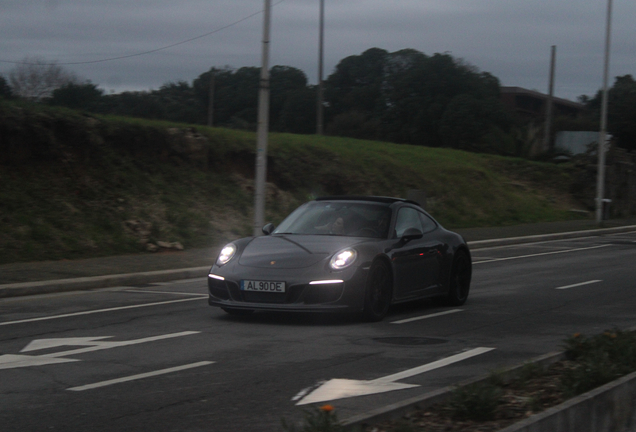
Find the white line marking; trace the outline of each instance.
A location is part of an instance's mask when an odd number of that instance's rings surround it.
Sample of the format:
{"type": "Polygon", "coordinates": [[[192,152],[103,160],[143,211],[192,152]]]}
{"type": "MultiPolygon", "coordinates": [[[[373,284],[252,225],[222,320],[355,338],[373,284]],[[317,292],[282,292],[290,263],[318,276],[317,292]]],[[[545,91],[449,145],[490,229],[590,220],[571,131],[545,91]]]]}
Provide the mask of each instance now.
{"type": "Polygon", "coordinates": [[[203,366],[215,363],[211,361],[204,361],[196,363],[170,368],[130,376],[116,379],[109,380],[77,387],[69,388],[66,390],[73,391],[82,391],[111,385],[145,378],[155,376],[166,374],[179,371],[203,366]]]}
{"type": "Polygon", "coordinates": [[[133,289],[126,289],[120,291],[126,292],[147,293],[154,293],[165,294],[174,295],[195,296],[203,296],[207,297],[207,295],[202,293],[189,293],[175,292],[159,291],[153,290],[133,289]]]}
{"type": "Polygon", "coordinates": [[[453,309],[455,310],[450,310],[442,312],[427,315],[416,317],[391,322],[391,324],[401,324],[410,322],[420,320],[436,317],[463,311],[462,309],[453,309]]]}
{"type": "Polygon", "coordinates": [[[0,322],[0,326],[10,325],[24,323],[56,319],[93,314],[107,312],[130,309],[154,306],[168,304],[191,301],[206,299],[208,295],[202,296],[198,298],[191,298],[168,301],[150,303],[144,304],[119,307],[72,313],[52,316],[35,318],[6,322],[0,322]]]}
{"type": "Polygon", "coordinates": [[[193,278],[183,279],[165,282],[153,282],[152,285],[156,285],[161,286],[177,284],[191,283],[195,283],[207,281],[207,277],[201,277],[199,278],[193,278]]]}
{"type": "Polygon", "coordinates": [[[473,264],[477,264],[494,262],[526,258],[533,257],[549,255],[565,253],[587,250],[602,248],[612,246],[608,244],[603,244],[605,245],[600,245],[596,246],[581,248],[571,249],[541,253],[510,257],[498,258],[491,259],[480,261],[473,262],[473,264]]]}
{"type": "MultiPolygon", "coordinates": [[[[586,236],[588,237],[565,238],[553,240],[547,240],[525,243],[515,243],[507,244],[499,246],[492,246],[480,248],[476,248],[475,251],[484,251],[501,249],[510,248],[515,248],[521,246],[532,246],[545,244],[549,243],[566,242],[568,241],[573,242],[579,242],[580,240],[584,240],[598,238],[598,236],[586,236]]],[[[506,238],[503,238],[499,240],[506,240],[506,238]]],[[[470,248],[471,242],[468,242],[470,248]]],[[[488,239],[484,241],[489,241],[488,239]]]]}
{"type": "Polygon", "coordinates": [[[554,288],[558,290],[562,290],[576,287],[583,286],[596,283],[602,282],[602,280],[593,280],[585,282],[570,285],[554,288]]]}
{"type": "Polygon", "coordinates": [[[614,236],[626,234],[632,234],[636,233],[636,231],[630,231],[626,232],[622,232],[620,233],[609,234],[608,236],[614,236]]]}
{"type": "Polygon", "coordinates": [[[392,382],[397,381],[417,375],[455,363],[493,350],[496,348],[480,347],[424,365],[373,380],[371,382],[375,383],[384,382],[392,382]]]}

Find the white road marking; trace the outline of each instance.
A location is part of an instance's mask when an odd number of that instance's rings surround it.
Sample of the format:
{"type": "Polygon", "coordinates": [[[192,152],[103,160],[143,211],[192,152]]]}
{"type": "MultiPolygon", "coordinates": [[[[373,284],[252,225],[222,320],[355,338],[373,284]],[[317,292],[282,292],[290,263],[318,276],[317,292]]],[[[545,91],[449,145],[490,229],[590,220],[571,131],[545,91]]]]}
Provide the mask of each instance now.
{"type": "Polygon", "coordinates": [[[518,256],[500,258],[496,258],[473,262],[473,264],[478,264],[518,259],[549,255],[565,253],[587,250],[602,248],[607,247],[612,245],[608,244],[604,244],[590,247],[570,249],[548,252],[518,256]]]}
{"type": "Polygon", "coordinates": [[[54,358],[42,356],[18,355],[6,354],[0,356],[0,369],[9,369],[25,367],[38,366],[63,363],[75,362],[80,361],[75,359],[54,358]]]}
{"type": "Polygon", "coordinates": [[[602,282],[602,280],[592,280],[590,281],[584,282],[570,285],[559,287],[558,287],[554,289],[561,290],[568,289],[576,287],[583,286],[596,283],[602,282]]]}
{"type": "Polygon", "coordinates": [[[193,278],[183,279],[165,282],[153,282],[152,285],[164,286],[166,285],[181,284],[188,283],[203,282],[207,281],[207,277],[202,277],[200,278],[193,278]]]}
{"type": "Polygon", "coordinates": [[[452,364],[493,350],[496,348],[480,347],[459,354],[424,365],[374,380],[370,382],[391,382],[400,380],[452,364]]]}
{"type": "MultiPolygon", "coordinates": [[[[495,250],[502,249],[511,249],[516,248],[522,246],[522,247],[529,246],[541,245],[549,243],[566,242],[579,242],[583,240],[598,238],[598,236],[588,236],[586,237],[567,238],[552,240],[546,240],[534,242],[525,243],[509,244],[498,246],[492,246],[475,249],[476,252],[495,250]]],[[[552,247],[559,247],[557,246],[549,246],[552,247]]],[[[470,248],[470,241],[469,246],[470,248]]]]}
{"type": "Polygon", "coordinates": [[[310,393],[303,397],[301,396],[307,393],[306,389],[294,397],[292,400],[301,400],[295,405],[302,405],[339,399],[385,392],[415,387],[420,386],[411,384],[395,383],[395,381],[414,376],[426,372],[488,352],[496,348],[479,347],[453,356],[424,365],[397,373],[369,381],[341,379],[333,379],[321,384],[321,385],[310,393]]]}
{"type": "Polygon", "coordinates": [[[626,232],[624,232],[618,233],[610,234],[607,236],[617,236],[627,234],[635,234],[636,232],[636,231],[630,231],[626,232]]]}
{"type": "Polygon", "coordinates": [[[202,295],[198,298],[191,298],[168,301],[158,302],[136,305],[125,306],[87,311],[66,314],[43,317],[34,318],[15,321],[4,322],[0,322],[0,326],[11,325],[32,322],[43,321],[78,316],[122,310],[146,307],[161,305],[198,300],[207,299],[208,295],[202,295]]]}
{"type": "Polygon", "coordinates": [[[101,336],[99,337],[54,338],[33,340],[24,348],[19,352],[26,352],[39,350],[59,347],[62,346],[97,346],[104,343],[97,341],[108,338],[113,336],[101,336]]]}
{"type": "Polygon", "coordinates": [[[149,372],[116,379],[109,380],[86,385],[66,389],[72,391],[82,391],[111,385],[126,382],[175,372],[213,364],[213,361],[204,361],[186,365],[149,372]]]}
{"type": "MultiPolygon", "coordinates": [[[[0,369],[9,369],[22,367],[37,366],[48,364],[52,364],[78,360],[72,359],[64,359],[63,357],[89,352],[143,343],[201,333],[198,331],[185,331],[183,332],[175,333],[119,342],[97,341],[104,337],[80,338],[69,338],[69,342],[74,345],[82,344],[91,346],[83,348],[36,356],[20,355],[0,355],[0,369]]],[[[29,351],[39,349],[43,349],[47,344],[46,340],[34,341],[35,345],[28,344],[25,350],[29,351]]],[[[60,346],[65,345],[60,339],[55,339],[51,346],[60,346]]]]}
{"type": "Polygon", "coordinates": [[[125,292],[147,293],[154,293],[163,294],[174,295],[195,296],[203,296],[208,297],[207,294],[197,293],[190,293],[176,292],[160,291],[154,290],[134,289],[125,289],[120,291],[125,292]]]}
{"type": "Polygon", "coordinates": [[[445,315],[460,312],[464,310],[462,309],[454,309],[446,311],[442,312],[426,315],[400,320],[391,322],[391,324],[402,324],[414,321],[426,319],[445,315]]]}

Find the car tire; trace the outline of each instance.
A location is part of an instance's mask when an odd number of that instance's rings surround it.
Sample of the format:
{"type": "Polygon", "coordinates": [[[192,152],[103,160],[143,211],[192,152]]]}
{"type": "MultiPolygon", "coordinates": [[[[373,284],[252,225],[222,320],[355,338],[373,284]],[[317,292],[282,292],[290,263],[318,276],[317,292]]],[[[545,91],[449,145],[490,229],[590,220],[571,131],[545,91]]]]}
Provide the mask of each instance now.
{"type": "Polygon", "coordinates": [[[255,312],[253,311],[255,310],[243,309],[242,309],[220,308],[223,310],[223,311],[231,315],[236,316],[248,316],[255,312]]]}
{"type": "Polygon", "coordinates": [[[374,322],[381,321],[386,315],[390,306],[392,297],[392,282],[391,273],[388,265],[383,261],[376,261],[371,268],[367,280],[365,292],[365,299],[363,313],[363,318],[367,321],[374,322]]]}
{"type": "Polygon", "coordinates": [[[445,298],[445,303],[450,306],[458,306],[462,305],[466,302],[470,288],[472,269],[471,261],[469,255],[464,250],[460,250],[455,253],[450,274],[448,288],[448,292],[445,298]]]}

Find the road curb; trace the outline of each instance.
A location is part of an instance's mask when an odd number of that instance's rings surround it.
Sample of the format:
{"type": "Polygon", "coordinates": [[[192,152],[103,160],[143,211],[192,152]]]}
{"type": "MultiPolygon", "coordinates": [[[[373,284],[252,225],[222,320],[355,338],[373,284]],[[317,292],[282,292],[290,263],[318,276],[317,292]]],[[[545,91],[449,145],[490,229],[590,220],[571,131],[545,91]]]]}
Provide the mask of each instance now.
{"type": "Polygon", "coordinates": [[[475,241],[468,242],[469,248],[475,249],[531,243],[545,241],[566,239],[579,238],[598,235],[623,233],[627,232],[636,231],[636,225],[631,225],[622,227],[604,228],[580,231],[575,231],[559,233],[546,234],[527,236],[475,241]]]}
{"type": "Polygon", "coordinates": [[[165,282],[173,280],[205,277],[209,270],[209,266],[199,267],[154,271],[122,274],[75,278],[30,282],[7,284],[0,285],[0,298],[54,293],[59,292],[104,288],[116,286],[134,285],[161,282],[165,282]]]}
{"type": "Polygon", "coordinates": [[[562,432],[614,432],[633,431],[636,424],[636,371],[623,377],[566,401],[541,413],[533,415],[498,432],[539,432],[543,431],[562,432]]]}

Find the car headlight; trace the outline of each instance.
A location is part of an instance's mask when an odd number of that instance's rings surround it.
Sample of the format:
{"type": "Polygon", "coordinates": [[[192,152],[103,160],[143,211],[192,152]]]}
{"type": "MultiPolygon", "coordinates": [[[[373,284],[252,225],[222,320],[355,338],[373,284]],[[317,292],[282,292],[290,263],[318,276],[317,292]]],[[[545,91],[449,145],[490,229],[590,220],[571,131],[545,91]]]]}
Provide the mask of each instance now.
{"type": "Polygon", "coordinates": [[[235,245],[231,243],[223,247],[216,261],[216,265],[221,266],[225,264],[232,259],[232,258],[235,254],[237,249],[235,245]]]}
{"type": "Polygon", "coordinates": [[[357,251],[354,249],[348,248],[338,252],[332,257],[330,261],[330,265],[331,269],[336,270],[341,270],[353,264],[357,257],[357,251]]]}

